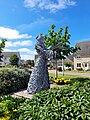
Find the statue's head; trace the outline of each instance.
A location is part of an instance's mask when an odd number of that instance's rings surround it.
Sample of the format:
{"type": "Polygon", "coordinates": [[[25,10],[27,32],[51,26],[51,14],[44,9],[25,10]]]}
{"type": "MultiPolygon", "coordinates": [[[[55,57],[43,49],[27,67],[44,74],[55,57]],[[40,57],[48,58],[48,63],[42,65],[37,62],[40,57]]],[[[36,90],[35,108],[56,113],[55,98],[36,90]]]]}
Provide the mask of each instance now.
{"type": "Polygon", "coordinates": [[[45,39],[43,35],[40,35],[36,37],[37,41],[41,43],[44,42],[44,38],[45,39]]]}
{"type": "Polygon", "coordinates": [[[46,49],[44,43],[44,36],[42,35],[40,35],[36,37],[37,41],[36,46],[35,44],[35,48],[38,54],[43,54],[44,50],[46,49]]]}

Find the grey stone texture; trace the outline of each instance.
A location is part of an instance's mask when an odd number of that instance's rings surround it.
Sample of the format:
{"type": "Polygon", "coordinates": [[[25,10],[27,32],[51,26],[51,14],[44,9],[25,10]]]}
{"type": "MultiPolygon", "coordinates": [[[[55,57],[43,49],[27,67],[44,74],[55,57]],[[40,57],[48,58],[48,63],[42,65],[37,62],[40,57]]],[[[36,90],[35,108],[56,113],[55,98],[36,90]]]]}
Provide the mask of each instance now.
{"type": "Polygon", "coordinates": [[[49,58],[53,56],[53,52],[49,50],[48,51],[44,43],[44,36],[38,36],[37,38],[37,42],[35,46],[35,48],[38,54],[38,58],[37,59],[34,67],[31,74],[28,85],[27,92],[31,94],[38,92],[42,90],[46,90],[50,88],[50,84],[49,80],[48,69],[47,65],[48,59],[49,58]]]}

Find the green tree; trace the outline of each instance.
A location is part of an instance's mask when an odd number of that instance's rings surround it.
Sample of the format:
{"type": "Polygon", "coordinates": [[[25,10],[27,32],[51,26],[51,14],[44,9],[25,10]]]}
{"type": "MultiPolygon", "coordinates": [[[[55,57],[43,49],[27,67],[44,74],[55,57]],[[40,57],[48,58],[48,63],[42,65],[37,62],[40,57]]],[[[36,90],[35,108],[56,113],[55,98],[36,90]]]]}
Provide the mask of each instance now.
{"type": "Polygon", "coordinates": [[[5,48],[5,42],[8,40],[4,39],[1,39],[0,44],[0,62],[2,57],[3,57],[1,54],[3,50],[4,46],[5,48]]]}
{"type": "Polygon", "coordinates": [[[26,61],[27,66],[28,65],[31,65],[33,68],[34,64],[34,60],[30,60],[30,59],[26,61]]]}
{"type": "Polygon", "coordinates": [[[31,65],[31,60],[26,60],[26,64],[31,65]]]}
{"type": "Polygon", "coordinates": [[[17,55],[15,54],[12,55],[12,57],[11,55],[9,60],[11,65],[15,65],[18,66],[19,59],[17,55]]]}
{"type": "Polygon", "coordinates": [[[34,66],[34,60],[31,60],[31,64],[33,68],[34,66]]]}
{"type": "Polygon", "coordinates": [[[58,77],[57,70],[57,59],[65,59],[65,56],[67,56],[71,54],[72,53],[76,52],[79,48],[80,47],[71,47],[70,45],[70,41],[69,40],[71,35],[68,33],[68,26],[67,26],[63,29],[64,28],[60,28],[56,33],[55,31],[55,27],[57,27],[53,24],[52,26],[51,24],[51,30],[48,30],[48,34],[45,35],[45,43],[48,49],[54,50],[53,51],[55,55],[54,54],[54,58],[56,61],[56,77],[58,77]]]}

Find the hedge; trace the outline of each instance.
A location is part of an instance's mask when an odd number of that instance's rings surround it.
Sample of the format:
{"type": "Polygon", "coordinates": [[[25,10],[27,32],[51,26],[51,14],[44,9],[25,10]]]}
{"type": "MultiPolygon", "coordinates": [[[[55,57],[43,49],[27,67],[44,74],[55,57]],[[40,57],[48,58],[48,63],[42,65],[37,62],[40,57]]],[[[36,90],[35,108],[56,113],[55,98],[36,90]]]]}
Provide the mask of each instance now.
{"type": "Polygon", "coordinates": [[[0,96],[2,94],[6,94],[11,92],[18,91],[18,90],[26,88],[28,83],[31,72],[25,69],[13,68],[3,68],[5,69],[0,69],[0,96]]]}

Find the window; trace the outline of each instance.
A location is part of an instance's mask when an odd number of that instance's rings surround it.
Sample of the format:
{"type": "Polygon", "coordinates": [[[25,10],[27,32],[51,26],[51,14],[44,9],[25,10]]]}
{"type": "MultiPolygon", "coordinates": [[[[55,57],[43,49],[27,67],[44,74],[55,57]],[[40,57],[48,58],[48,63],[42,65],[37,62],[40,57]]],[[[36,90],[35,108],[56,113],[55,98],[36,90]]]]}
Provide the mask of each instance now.
{"type": "Polygon", "coordinates": [[[87,63],[85,63],[85,67],[87,67],[87,63]]]}
{"type": "Polygon", "coordinates": [[[81,67],[81,63],[77,63],[77,67],[81,67]]]}
{"type": "Polygon", "coordinates": [[[4,57],[4,61],[5,60],[8,58],[4,57]]]}
{"type": "Polygon", "coordinates": [[[81,58],[80,55],[77,55],[76,58],[81,58]]]}
{"type": "Polygon", "coordinates": [[[61,62],[59,66],[62,66],[62,64],[61,62]]]}

